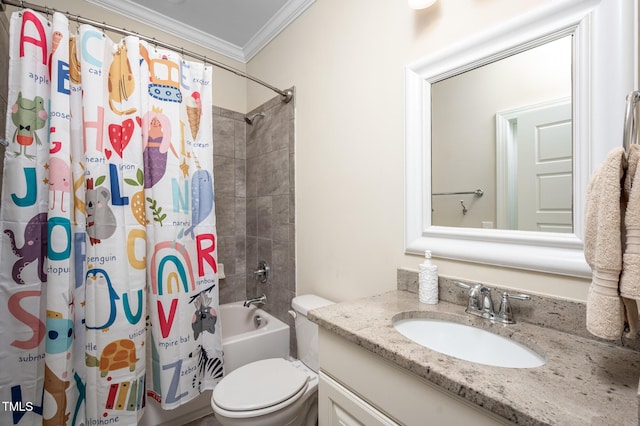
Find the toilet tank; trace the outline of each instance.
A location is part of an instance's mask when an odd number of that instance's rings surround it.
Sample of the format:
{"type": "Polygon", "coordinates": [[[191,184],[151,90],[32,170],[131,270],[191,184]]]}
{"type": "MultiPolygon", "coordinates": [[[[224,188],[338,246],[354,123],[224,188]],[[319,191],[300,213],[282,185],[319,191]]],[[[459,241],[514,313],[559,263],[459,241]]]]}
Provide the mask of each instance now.
{"type": "Polygon", "coordinates": [[[295,329],[297,342],[298,358],[307,366],[314,371],[318,373],[318,326],[307,319],[307,312],[314,309],[335,303],[316,295],[309,294],[294,297],[292,300],[292,307],[295,313],[295,329]]]}

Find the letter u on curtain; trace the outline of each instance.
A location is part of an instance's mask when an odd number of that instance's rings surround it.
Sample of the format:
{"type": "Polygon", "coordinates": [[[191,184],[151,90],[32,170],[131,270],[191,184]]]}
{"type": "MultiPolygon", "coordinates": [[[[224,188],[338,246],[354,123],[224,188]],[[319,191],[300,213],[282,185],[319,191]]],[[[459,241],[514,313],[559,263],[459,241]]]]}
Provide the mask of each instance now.
{"type": "Polygon", "coordinates": [[[212,154],[211,67],[181,59],[175,52],[161,52],[132,36],[115,43],[91,26],[82,25],[77,35],[69,34],[67,18],[56,12],[51,22],[31,10],[13,13],[11,21],[9,96],[5,174],[0,202],[0,334],[0,401],[11,401],[11,416],[0,416],[0,424],[66,425],[87,424],[135,424],[142,414],[148,394],[168,410],[190,401],[204,389],[212,389],[223,375],[220,325],[217,320],[218,298],[217,258],[212,154]]]}

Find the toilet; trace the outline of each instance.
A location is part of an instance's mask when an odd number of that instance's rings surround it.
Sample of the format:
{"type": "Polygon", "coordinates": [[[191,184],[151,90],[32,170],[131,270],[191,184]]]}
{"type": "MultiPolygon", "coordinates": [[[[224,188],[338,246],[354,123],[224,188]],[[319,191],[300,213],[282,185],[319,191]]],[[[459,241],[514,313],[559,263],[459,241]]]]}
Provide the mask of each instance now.
{"type": "Polygon", "coordinates": [[[307,311],[334,303],[315,295],[304,295],[293,298],[291,315],[295,318],[295,328],[299,360],[293,359],[273,358],[256,361],[238,368],[223,378],[213,390],[211,404],[217,420],[224,426],[242,425],[247,426],[313,426],[317,424],[318,352],[318,327],[307,319],[307,311]]]}

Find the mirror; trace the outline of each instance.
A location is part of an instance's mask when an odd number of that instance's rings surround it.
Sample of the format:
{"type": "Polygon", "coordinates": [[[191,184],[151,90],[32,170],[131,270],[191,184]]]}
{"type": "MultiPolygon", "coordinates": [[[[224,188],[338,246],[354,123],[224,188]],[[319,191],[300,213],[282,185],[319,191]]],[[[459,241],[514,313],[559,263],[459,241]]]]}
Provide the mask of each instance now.
{"type": "Polygon", "coordinates": [[[475,37],[407,65],[405,69],[405,161],[406,167],[405,196],[405,252],[421,255],[427,248],[439,257],[590,278],[591,272],[583,257],[582,234],[584,201],[591,173],[604,159],[608,151],[621,144],[626,96],[636,86],[634,13],[638,0],[559,0],[543,6],[475,37]],[[478,73],[496,75],[495,67],[528,56],[535,56],[545,72],[557,64],[547,51],[557,44],[565,52],[559,84],[565,84],[565,88],[542,97],[499,103],[503,96],[496,87],[508,84],[504,77],[485,94],[479,94],[477,83],[457,94],[448,92],[456,79],[478,73]],[[540,197],[531,197],[532,189],[517,183],[521,161],[534,157],[563,161],[565,169],[552,171],[552,179],[541,183],[542,177],[530,179],[536,185],[547,185],[549,197],[541,200],[544,208],[550,200],[563,210],[551,222],[547,219],[525,226],[519,210],[526,210],[519,202],[533,199],[540,204],[540,197]],[[525,112],[560,108],[564,118],[550,118],[561,126],[541,126],[553,130],[551,136],[564,138],[565,143],[538,144],[534,151],[518,156],[519,144],[523,137],[520,115],[525,112]],[[493,148],[483,148],[484,160],[478,153],[478,134],[447,134],[447,127],[460,131],[476,122],[484,114],[489,114],[493,148]],[[489,113],[480,113],[473,101],[479,96],[495,101],[489,113]],[[496,175],[483,185],[477,171],[496,175]],[[457,104],[448,110],[443,105],[443,99],[457,104]],[[472,192],[450,196],[450,192],[472,192]],[[447,125],[453,116],[454,125],[447,125]],[[483,196],[475,195],[479,188],[483,196]]]}
{"type": "Polygon", "coordinates": [[[431,123],[432,224],[439,226],[506,229],[572,233],[573,156],[571,110],[572,70],[572,36],[568,35],[432,84],[431,107],[431,123]],[[463,117],[461,111],[474,112],[463,117]]]}

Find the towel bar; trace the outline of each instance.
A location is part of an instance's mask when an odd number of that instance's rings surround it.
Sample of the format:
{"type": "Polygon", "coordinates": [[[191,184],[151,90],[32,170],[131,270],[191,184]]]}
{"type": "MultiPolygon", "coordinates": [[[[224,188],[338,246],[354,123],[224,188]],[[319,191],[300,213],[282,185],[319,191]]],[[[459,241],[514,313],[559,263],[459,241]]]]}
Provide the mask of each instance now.
{"type": "Polygon", "coordinates": [[[478,197],[482,197],[484,193],[481,189],[478,189],[474,191],[458,192],[448,192],[436,193],[432,193],[433,196],[446,195],[461,195],[472,194],[478,197]]]}
{"type": "Polygon", "coordinates": [[[626,153],[628,153],[630,144],[634,144],[638,142],[636,128],[636,105],[640,100],[640,91],[633,91],[627,95],[626,100],[627,102],[625,112],[625,117],[623,139],[623,147],[626,153]]]}

